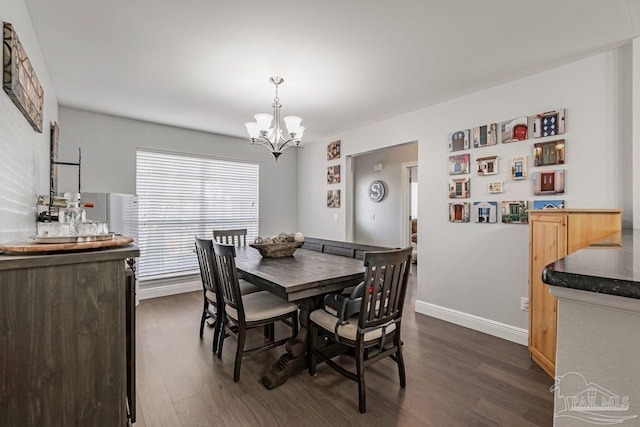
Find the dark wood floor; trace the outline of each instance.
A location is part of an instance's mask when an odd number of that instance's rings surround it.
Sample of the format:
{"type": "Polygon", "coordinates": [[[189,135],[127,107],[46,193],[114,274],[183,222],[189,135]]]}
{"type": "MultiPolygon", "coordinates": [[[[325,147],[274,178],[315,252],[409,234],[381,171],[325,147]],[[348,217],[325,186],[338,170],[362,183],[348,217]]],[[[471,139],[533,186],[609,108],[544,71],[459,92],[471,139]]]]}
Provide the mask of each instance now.
{"type": "MultiPolygon", "coordinates": [[[[374,364],[367,371],[367,414],[359,414],[357,402],[357,385],[323,364],[318,366],[318,374],[313,378],[304,371],[277,389],[268,391],[260,383],[261,376],[284,350],[280,348],[264,353],[244,358],[240,383],[233,383],[234,339],[226,340],[222,360],[218,359],[211,353],[212,329],[205,329],[205,339],[199,340],[198,333],[202,296],[199,292],[141,301],[137,311],[137,397],[138,419],[135,427],[182,426],[348,426],[363,425],[398,426],[551,426],[553,409],[552,380],[529,357],[525,347],[413,312],[416,282],[414,269],[403,322],[404,351],[407,374],[407,389],[399,388],[396,365],[389,359],[374,364]]],[[[260,332],[251,338],[261,340],[260,332]]]]}

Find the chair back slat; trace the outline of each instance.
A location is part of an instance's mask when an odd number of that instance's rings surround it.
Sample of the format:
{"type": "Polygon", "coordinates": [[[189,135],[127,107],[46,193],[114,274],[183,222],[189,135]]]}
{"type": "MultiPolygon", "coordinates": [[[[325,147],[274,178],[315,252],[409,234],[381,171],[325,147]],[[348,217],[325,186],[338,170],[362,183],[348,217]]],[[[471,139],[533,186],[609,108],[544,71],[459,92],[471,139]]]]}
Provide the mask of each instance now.
{"type": "Polygon", "coordinates": [[[215,261],[217,269],[219,284],[224,302],[226,304],[237,311],[239,317],[238,320],[244,322],[244,313],[237,269],[235,263],[235,247],[232,245],[227,245],[213,242],[213,249],[215,261]]]}
{"type": "Polygon", "coordinates": [[[217,295],[218,294],[217,277],[213,254],[212,239],[204,239],[196,237],[195,240],[195,245],[203,287],[206,290],[213,292],[217,295]]]}
{"type": "Polygon", "coordinates": [[[247,229],[245,228],[243,229],[214,230],[213,231],[213,236],[216,241],[222,244],[237,246],[246,246],[247,229]]]}
{"type": "Polygon", "coordinates": [[[365,281],[367,285],[363,295],[359,321],[359,328],[364,329],[379,326],[401,317],[407,288],[412,248],[408,248],[388,251],[366,252],[364,257],[365,271],[365,281]]]}

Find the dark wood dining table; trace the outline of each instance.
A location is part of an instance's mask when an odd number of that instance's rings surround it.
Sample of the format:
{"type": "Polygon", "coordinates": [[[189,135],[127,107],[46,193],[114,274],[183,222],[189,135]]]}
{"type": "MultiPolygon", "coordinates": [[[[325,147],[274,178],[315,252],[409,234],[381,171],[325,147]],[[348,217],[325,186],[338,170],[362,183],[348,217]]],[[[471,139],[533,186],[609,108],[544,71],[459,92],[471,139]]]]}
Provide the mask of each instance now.
{"type": "Polygon", "coordinates": [[[309,314],[315,309],[321,307],[324,296],[328,293],[339,291],[359,283],[364,279],[364,260],[299,248],[292,257],[272,258],[263,258],[253,247],[236,247],[236,266],[242,278],[265,289],[284,299],[298,303],[300,308],[299,317],[300,329],[297,337],[286,344],[287,352],[273,365],[261,380],[267,389],[272,389],[285,382],[288,377],[307,367],[308,335],[309,314]]]}

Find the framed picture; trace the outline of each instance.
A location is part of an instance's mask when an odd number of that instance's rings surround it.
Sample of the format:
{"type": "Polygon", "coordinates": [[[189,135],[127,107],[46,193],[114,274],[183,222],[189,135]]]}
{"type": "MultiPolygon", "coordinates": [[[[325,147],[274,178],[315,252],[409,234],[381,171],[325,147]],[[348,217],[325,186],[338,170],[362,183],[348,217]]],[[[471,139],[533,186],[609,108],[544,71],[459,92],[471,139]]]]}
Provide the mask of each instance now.
{"type": "Polygon", "coordinates": [[[449,179],[449,198],[470,198],[470,178],[461,178],[459,179],[449,179]]]}
{"type": "Polygon", "coordinates": [[[50,126],[50,188],[54,195],[57,195],[58,191],[58,165],[54,163],[58,161],[59,133],[59,127],[57,122],[52,122],[50,126]]]}
{"type": "Polygon", "coordinates": [[[8,95],[36,132],[42,133],[43,121],[43,109],[44,95],[43,90],[24,48],[21,43],[11,24],[5,22],[3,26],[3,89],[8,95]]]}
{"type": "Polygon", "coordinates": [[[497,144],[497,135],[498,135],[496,122],[491,124],[477,127],[473,128],[472,132],[472,136],[473,144],[474,148],[478,148],[497,144]]]}
{"type": "Polygon", "coordinates": [[[534,195],[553,194],[560,194],[564,193],[565,181],[565,170],[552,170],[550,171],[546,171],[534,172],[532,175],[534,190],[534,195]]]}
{"type": "Polygon", "coordinates": [[[470,204],[469,202],[453,202],[449,204],[449,222],[469,222],[470,204]]]}
{"type": "Polygon", "coordinates": [[[340,190],[328,190],[327,193],[327,207],[332,208],[339,208],[340,206],[340,190]]]}
{"type": "Polygon", "coordinates": [[[479,201],[481,202],[473,202],[473,214],[474,222],[479,223],[497,223],[497,202],[488,201],[490,202],[479,201]]]}
{"type": "Polygon", "coordinates": [[[501,139],[502,143],[508,143],[516,141],[525,140],[528,138],[528,117],[520,117],[515,119],[505,121],[501,123],[501,139]]]}
{"type": "Polygon", "coordinates": [[[534,159],[534,166],[542,166],[560,164],[564,164],[565,160],[565,140],[559,140],[541,143],[535,143],[533,151],[534,159]]]}
{"type": "Polygon", "coordinates": [[[469,154],[462,154],[458,155],[449,156],[449,175],[469,174],[469,154]]]}
{"type": "Polygon", "coordinates": [[[341,158],[340,157],[340,148],[341,142],[339,139],[328,144],[327,151],[327,160],[332,160],[341,158]]]}
{"type": "Polygon", "coordinates": [[[533,209],[564,209],[565,205],[565,204],[564,200],[534,200],[533,203],[533,209]]]}
{"type": "Polygon", "coordinates": [[[534,138],[559,135],[565,133],[565,110],[562,109],[541,113],[532,116],[533,136],[534,138]]]}
{"type": "Polygon", "coordinates": [[[511,180],[519,180],[526,179],[527,175],[527,156],[521,156],[512,158],[511,165],[511,180]]]}
{"type": "Polygon", "coordinates": [[[485,157],[481,157],[476,159],[477,165],[477,175],[480,176],[490,175],[494,175],[498,173],[498,156],[489,156],[485,157]]]}
{"type": "Polygon", "coordinates": [[[449,134],[449,151],[452,152],[469,149],[470,145],[469,144],[469,128],[464,130],[457,131],[449,134]]]}
{"type": "Polygon", "coordinates": [[[528,215],[527,211],[528,207],[528,201],[502,201],[502,223],[523,224],[528,224],[528,215]]]}
{"type": "Polygon", "coordinates": [[[488,185],[488,192],[492,194],[495,194],[504,192],[503,182],[501,181],[497,181],[495,182],[490,182],[488,185]]]}
{"type": "Polygon", "coordinates": [[[340,183],[340,165],[336,165],[332,166],[327,167],[327,183],[329,184],[333,184],[340,183]]]}

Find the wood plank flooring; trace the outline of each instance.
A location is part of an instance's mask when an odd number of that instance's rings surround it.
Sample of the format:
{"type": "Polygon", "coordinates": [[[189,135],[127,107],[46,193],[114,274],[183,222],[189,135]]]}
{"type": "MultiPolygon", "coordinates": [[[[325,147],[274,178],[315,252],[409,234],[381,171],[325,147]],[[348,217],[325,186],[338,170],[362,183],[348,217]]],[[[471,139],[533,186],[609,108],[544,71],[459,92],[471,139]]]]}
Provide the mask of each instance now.
{"type": "MultiPolygon", "coordinates": [[[[137,427],[256,426],[350,426],[367,425],[390,426],[551,426],[553,409],[552,380],[530,360],[526,347],[419,314],[414,313],[416,277],[414,268],[402,327],[408,388],[400,389],[396,365],[389,359],[373,364],[367,371],[367,413],[361,415],[358,410],[357,385],[323,364],[318,366],[318,374],[312,378],[304,371],[271,392],[262,386],[260,378],[284,351],[284,347],[244,358],[240,383],[233,383],[233,365],[236,342],[232,339],[226,339],[222,359],[217,359],[211,351],[212,329],[205,327],[205,339],[199,340],[198,333],[203,294],[196,292],[142,301],[137,310],[137,427]]],[[[263,338],[259,330],[252,337],[255,343],[263,338]]],[[[282,335],[287,331],[276,329],[282,335]]]]}

